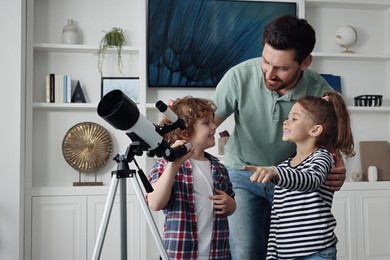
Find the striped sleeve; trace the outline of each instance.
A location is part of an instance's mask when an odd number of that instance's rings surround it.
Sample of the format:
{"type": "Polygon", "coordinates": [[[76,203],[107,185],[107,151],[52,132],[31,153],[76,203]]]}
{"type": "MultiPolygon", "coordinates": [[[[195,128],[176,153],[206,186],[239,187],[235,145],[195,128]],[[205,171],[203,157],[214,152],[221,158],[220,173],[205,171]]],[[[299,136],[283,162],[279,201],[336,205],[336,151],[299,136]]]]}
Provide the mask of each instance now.
{"type": "Polygon", "coordinates": [[[331,154],[327,151],[323,149],[319,149],[309,157],[303,163],[296,167],[285,167],[289,164],[289,160],[277,166],[276,167],[279,178],[277,185],[283,188],[288,189],[300,191],[313,191],[318,189],[324,182],[333,164],[333,159],[331,154]]]}

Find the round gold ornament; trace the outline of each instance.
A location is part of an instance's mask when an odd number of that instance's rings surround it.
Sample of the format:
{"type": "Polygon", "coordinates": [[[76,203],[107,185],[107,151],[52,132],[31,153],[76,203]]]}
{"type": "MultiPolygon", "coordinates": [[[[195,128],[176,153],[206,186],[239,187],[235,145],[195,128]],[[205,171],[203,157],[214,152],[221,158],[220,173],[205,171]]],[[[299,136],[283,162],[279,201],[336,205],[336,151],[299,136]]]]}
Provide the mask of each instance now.
{"type": "Polygon", "coordinates": [[[63,156],[69,165],[80,172],[90,173],[94,173],[106,165],[111,156],[113,148],[112,147],[112,140],[110,135],[106,129],[98,124],[91,122],[82,122],[71,127],[65,135],[62,145],[63,156]]]}

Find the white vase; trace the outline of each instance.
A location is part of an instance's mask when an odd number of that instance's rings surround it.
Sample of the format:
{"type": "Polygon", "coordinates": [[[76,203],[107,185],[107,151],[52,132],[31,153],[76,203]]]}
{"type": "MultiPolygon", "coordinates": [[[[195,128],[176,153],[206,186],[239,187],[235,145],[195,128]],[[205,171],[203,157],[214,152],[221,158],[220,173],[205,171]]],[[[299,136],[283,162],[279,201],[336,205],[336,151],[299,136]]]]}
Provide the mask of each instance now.
{"type": "Polygon", "coordinates": [[[368,179],[370,182],[374,182],[378,180],[378,175],[377,168],[374,166],[369,166],[368,169],[368,179]]]}
{"type": "Polygon", "coordinates": [[[62,43],[65,44],[79,44],[79,32],[78,28],[75,23],[73,19],[69,19],[67,20],[67,24],[68,25],[64,26],[62,33],[62,43]]]}

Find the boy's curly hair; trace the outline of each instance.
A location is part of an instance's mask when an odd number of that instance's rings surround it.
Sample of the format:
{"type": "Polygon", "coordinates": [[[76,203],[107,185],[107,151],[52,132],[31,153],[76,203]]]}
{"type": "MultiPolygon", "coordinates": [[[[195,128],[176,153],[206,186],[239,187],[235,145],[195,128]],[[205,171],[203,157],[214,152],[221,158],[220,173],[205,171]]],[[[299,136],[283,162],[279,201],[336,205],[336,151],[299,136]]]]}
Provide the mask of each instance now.
{"type": "MultiPolygon", "coordinates": [[[[176,99],[170,107],[170,108],[179,118],[183,119],[186,127],[184,130],[176,129],[168,133],[164,136],[166,141],[171,145],[177,140],[183,139],[184,140],[188,140],[192,136],[194,129],[194,125],[198,119],[205,118],[210,116],[214,117],[216,109],[216,106],[213,101],[203,98],[195,98],[191,96],[187,96],[185,97],[176,99]]],[[[160,126],[167,125],[171,125],[172,123],[168,118],[164,116],[160,123],[160,126]]]]}

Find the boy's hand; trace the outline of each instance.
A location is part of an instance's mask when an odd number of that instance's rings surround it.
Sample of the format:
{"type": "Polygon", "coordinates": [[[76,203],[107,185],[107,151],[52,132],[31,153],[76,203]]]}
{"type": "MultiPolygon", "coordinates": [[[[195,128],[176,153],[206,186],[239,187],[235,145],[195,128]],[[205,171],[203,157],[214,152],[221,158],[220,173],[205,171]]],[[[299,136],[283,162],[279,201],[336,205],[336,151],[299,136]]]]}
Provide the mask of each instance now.
{"type": "Polygon", "coordinates": [[[234,199],[223,191],[221,190],[215,189],[216,195],[213,195],[209,197],[213,201],[215,212],[215,214],[219,215],[223,215],[224,214],[229,215],[233,214],[236,208],[236,204],[234,199]]]}
{"type": "MultiPolygon", "coordinates": [[[[185,161],[192,156],[193,152],[194,152],[194,148],[191,146],[187,153],[180,157],[176,158],[173,162],[174,164],[178,164],[180,166],[185,161]]],[[[183,140],[178,140],[171,146],[172,148],[181,146],[187,143],[187,141],[183,140]]]]}

